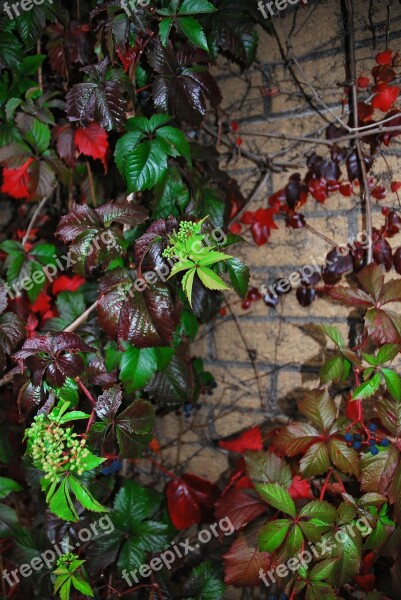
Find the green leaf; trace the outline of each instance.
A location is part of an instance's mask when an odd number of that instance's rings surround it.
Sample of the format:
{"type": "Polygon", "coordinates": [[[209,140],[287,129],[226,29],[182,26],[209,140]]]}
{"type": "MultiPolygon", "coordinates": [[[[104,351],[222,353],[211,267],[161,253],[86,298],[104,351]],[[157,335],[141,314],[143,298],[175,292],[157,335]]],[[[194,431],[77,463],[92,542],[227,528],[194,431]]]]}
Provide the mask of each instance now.
{"type": "Polygon", "coordinates": [[[296,556],[300,551],[302,547],[304,540],[302,531],[299,525],[295,524],[291,529],[289,534],[286,540],[284,545],[283,550],[286,556],[296,556]]]}
{"type": "Polygon", "coordinates": [[[227,262],[228,271],[232,287],[241,298],[244,298],[247,292],[249,284],[250,276],[250,272],[248,267],[243,262],[236,258],[229,258],[227,262]]]}
{"type": "Polygon", "coordinates": [[[88,510],[95,512],[106,512],[109,510],[101,505],[93,496],[89,491],[86,486],[73,477],[71,475],[68,480],[72,491],[81,505],[88,510]]]}
{"type": "Polygon", "coordinates": [[[335,523],[337,516],[337,512],[335,508],[328,502],[324,501],[314,500],[305,505],[300,511],[299,515],[303,517],[308,517],[320,520],[330,524],[335,523]]]}
{"type": "Polygon", "coordinates": [[[184,591],[186,596],[190,596],[199,600],[220,600],[224,595],[225,586],[221,578],[218,574],[218,566],[209,561],[202,563],[194,568],[184,585],[184,591]]]}
{"type": "Polygon", "coordinates": [[[204,32],[201,26],[197,20],[191,17],[180,17],[179,21],[179,25],[181,29],[184,34],[194,45],[199,47],[209,53],[208,43],[204,32]]]}
{"type": "Polygon", "coordinates": [[[399,346],[396,344],[386,344],[379,349],[377,356],[377,364],[382,364],[389,361],[393,360],[397,355],[399,351],[399,346]]]}
{"type": "Polygon", "coordinates": [[[179,15],[186,14],[188,15],[202,13],[211,13],[217,10],[211,3],[206,0],[184,0],[179,9],[178,13],[179,15]]]}
{"type": "Polygon", "coordinates": [[[164,47],[166,48],[170,33],[173,23],[173,18],[169,17],[160,21],[159,26],[159,32],[160,38],[164,47]]]}
{"type": "Polygon", "coordinates": [[[153,211],[152,215],[154,219],[167,219],[170,215],[178,217],[184,211],[190,200],[190,196],[188,186],[184,183],[180,174],[177,168],[170,167],[156,186],[154,191],[155,195],[153,205],[153,211]]]}
{"type": "Polygon", "coordinates": [[[348,447],[346,443],[342,440],[331,438],[328,443],[329,452],[332,463],[344,473],[351,474],[358,476],[359,472],[359,455],[352,447],[348,447]]]}
{"type": "Polygon", "coordinates": [[[327,579],[333,570],[335,565],[336,561],[335,559],[325,559],[314,566],[310,574],[310,579],[315,580],[322,580],[327,579]]]}
{"type": "Polygon", "coordinates": [[[281,546],[288,532],[291,522],[286,519],[276,519],[264,525],[260,531],[258,541],[260,551],[267,552],[273,552],[281,546]]]}
{"type": "Polygon", "coordinates": [[[353,393],[352,398],[355,400],[368,398],[372,396],[377,392],[380,387],[381,381],[380,373],[376,373],[371,379],[365,382],[355,389],[353,393]]]}
{"type": "Polygon", "coordinates": [[[210,269],[206,267],[201,267],[197,269],[197,274],[202,282],[208,289],[215,290],[225,290],[229,288],[221,278],[215,273],[210,269]]]}
{"type": "MultiPolygon", "coordinates": [[[[228,260],[234,258],[222,252],[211,250],[205,256],[197,261],[200,266],[202,267],[206,266],[210,266],[214,264],[219,262],[228,260]]],[[[196,255],[193,254],[194,260],[196,255]]]]}
{"type": "Polygon", "coordinates": [[[388,390],[394,400],[399,401],[401,400],[401,379],[399,375],[394,371],[390,369],[386,368],[381,368],[382,373],[388,390]]]}
{"type": "Polygon", "coordinates": [[[31,145],[38,154],[42,154],[49,148],[51,135],[50,130],[48,126],[37,119],[33,118],[30,122],[28,130],[25,134],[25,138],[27,142],[31,145]]]}
{"type": "Polygon", "coordinates": [[[144,348],[140,349],[132,346],[128,346],[122,356],[120,367],[120,378],[125,387],[128,392],[142,388],[151,380],[157,369],[157,360],[156,353],[154,348],[144,348]]]}
{"type": "Polygon", "coordinates": [[[255,488],[258,494],[268,503],[277,509],[295,518],[296,512],[295,504],[288,491],[278,484],[274,483],[268,483],[264,484],[256,484],[255,488]]]}
{"type": "Polygon", "coordinates": [[[324,442],[317,442],[310,446],[300,461],[300,467],[303,477],[310,477],[326,473],[330,467],[330,461],[327,446],[324,442]]]}
{"type": "Polygon", "coordinates": [[[177,128],[170,126],[164,126],[157,129],[155,135],[160,144],[166,146],[166,153],[173,157],[181,156],[185,158],[191,167],[191,157],[189,144],[183,132],[177,128]]]}
{"type": "Polygon", "coordinates": [[[184,276],[182,282],[182,287],[188,299],[190,305],[192,308],[192,291],[194,279],[196,272],[196,268],[191,268],[184,276]]]}
{"type": "Polygon", "coordinates": [[[320,370],[320,378],[322,383],[325,384],[331,382],[338,382],[344,378],[344,362],[350,363],[344,360],[342,356],[334,356],[324,363],[320,370]]]}
{"type": "MultiPolygon", "coordinates": [[[[121,174],[124,174],[126,162],[127,158],[131,153],[138,145],[144,134],[143,130],[137,129],[139,130],[131,131],[120,137],[117,141],[114,156],[115,161],[117,167],[121,174]]],[[[128,120],[126,125],[128,126],[130,120],[128,120]]]]}
{"type": "Polygon", "coordinates": [[[125,166],[125,175],[129,193],[134,192],[141,191],[152,188],[162,177],[167,169],[167,155],[160,145],[158,141],[153,141],[147,140],[141,144],[127,156],[125,166]]]}
{"type": "Polygon", "coordinates": [[[46,58],[46,54],[36,54],[38,55],[25,56],[21,64],[18,69],[18,74],[23,77],[30,76],[36,74],[38,70],[43,63],[46,58]]]}
{"type": "MultiPolygon", "coordinates": [[[[79,519],[78,515],[73,505],[68,489],[67,478],[64,479],[56,492],[52,496],[50,500],[49,505],[50,511],[63,520],[68,521],[77,522],[79,519]]],[[[49,498],[46,499],[49,501],[49,498]]]]}
{"type": "Polygon", "coordinates": [[[322,324],[320,326],[324,333],[339,347],[343,347],[345,346],[345,342],[343,337],[341,333],[336,327],[329,325],[322,324]]]}
{"type": "Polygon", "coordinates": [[[11,479],[6,477],[0,477],[0,499],[2,499],[6,497],[9,493],[15,492],[22,491],[23,488],[18,483],[11,479]]]}
{"type": "Polygon", "coordinates": [[[72,576],[72,583],[76,590],[87,596],[94,597],[94,594],[92,589],[90,585],[80,577],[74,576],[72,576]]]}

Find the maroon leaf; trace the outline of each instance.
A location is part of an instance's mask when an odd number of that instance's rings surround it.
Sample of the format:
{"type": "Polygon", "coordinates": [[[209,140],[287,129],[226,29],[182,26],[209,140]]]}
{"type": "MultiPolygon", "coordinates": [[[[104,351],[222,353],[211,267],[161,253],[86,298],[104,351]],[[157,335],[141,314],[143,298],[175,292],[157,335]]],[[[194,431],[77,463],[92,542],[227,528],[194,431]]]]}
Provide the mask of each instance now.
{"type": "Polygon", "coordinates": [[[222,100],[221,92],[214,78],[205,67],[198,64],[210,62],[210,58],[204,51],[194,48],[188,44],[184,44],[176,53],[170,41],[165,49],[160,42],[155,42],[149,54],[148,59],[153,69],[158,73],[153,84],[153,97],[155,106],[158,110],[172,115],[181,120],[199,124],[206,114],[206,101],[210,101],[211,107],[216,108],[222,100]]]}
{"type": "Polygon", "coordinates": [[[258,548],[258,527],[251,530],[246,532],[241,532],[229,550],[223,557],[225,568],[225,583],[236,587],[249,586],[261,586],[261,581],[259,576],[260,568],[266,572],[270,569],[271,565],[270,553],[260,552],[258,548]]]}
{"type": "Polygon", "coordinates": [[[42,379],[45,375],[49,384],[55,387],[61,387],[67,377],[75,377],[79,375],[84,367],[84,363],[81,357],[76,355],[77,352],[91,352],[95,350],[84,342],[80,337],[72,333],[60,333],[58,334],[50,334],[46,336],[42,335],[32,339],[28,339],[24,344],[21,350],[14,354],[14,360],[19,361],[22,369],[25,363],[33,374],[33,384],[36,386],[40,385],[42,379]],[[44,354],[48,356],[36,356],[44,354]]]}
{"type": "Polygon", "coordinates": [[[239,489],[234,489],[225,493],[216,504],[216,509],[215,514],[217,519],[228,517],[236,530],[238,531],[261,515],[266,511],[267,505],[253,492],[249,490],[239,489]]]}
{"type": "Polygon", "coordinates": [[[101,327],[112,338],[129,342],[141,348],[147,347],[169,345],[179,321],[178,301],[173,297],[170,288],[162,284],[149,285],[140,293],[134,286],[134,280],[128,270],[118,269],[102,278],[100,290],[103,294],[98,303],[98,316],[101,327]]]}

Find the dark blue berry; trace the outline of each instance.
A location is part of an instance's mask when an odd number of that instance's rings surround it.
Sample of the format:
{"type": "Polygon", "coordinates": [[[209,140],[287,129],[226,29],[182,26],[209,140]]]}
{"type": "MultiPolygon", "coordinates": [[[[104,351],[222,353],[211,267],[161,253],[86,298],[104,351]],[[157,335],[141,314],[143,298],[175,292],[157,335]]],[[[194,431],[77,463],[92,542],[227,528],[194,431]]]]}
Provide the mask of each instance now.
{"type": "Polygon", "coordinates": [[[390,441],[386,438],[383,438],[380,443],[381,446],[386,447],[390,445],[390,441]]]}
{"type": "Polygon", "coordinates": [[[376,431],[377,429],[377,425],[374,423],[370,423],[368,427],[368,429],[372,432],[376,431]]]}
{"type": "Polygon", "coordinates": [[[361,448],[361,442],[359,441],[355,441],[353,444],[354,449],[358,450],[359,449],[361,448]]]}
{"type": "Polygon", "coordinates": [[[372,455],[377,455],[379,452],[379,448],[378,450],[377,446],[371,446],[370,451],[372,455]]]}
{"type": "Polygon", "coordinates": [[[286,593],[282,592],[279,597],[279,600],[288,600],[288,595],[286,593]]]}
{"type": "Polygon", "coordinates": [[[354,434],[353,437],[354,440],[358,442],[362,441],[362,439],[361,435],[357,434],[354,434]]]}
{"type": "Polygon", "coordinates": [[[369,439],[369,442],[368,442],[370,446],[374,446],[376,443],[377,442],[373,439],[369,439]]]}
{"type": "Polygon", "coordinates": [[[277,596],[275,595],[269,595],[268,598],[268,600],[277,600],[277,596]]]}
{"type": "Polygon", "coordinates": [[[344,437],[346,442],[352,442],[353,438],[352,434],[350,433],[346,433],[344,437]]]}

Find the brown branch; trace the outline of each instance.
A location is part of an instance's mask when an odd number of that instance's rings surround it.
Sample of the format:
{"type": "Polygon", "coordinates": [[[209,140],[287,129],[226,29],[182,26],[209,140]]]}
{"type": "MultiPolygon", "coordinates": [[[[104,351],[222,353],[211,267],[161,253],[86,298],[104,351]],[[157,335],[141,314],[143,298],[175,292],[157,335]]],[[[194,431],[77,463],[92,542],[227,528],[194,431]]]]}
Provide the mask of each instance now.
{"type": "MultiPolygon", "coordinates": [[[[357,88],[355,44],[354,27],[354,12],[352,0],[345,0],[348,20],[349,53],[352,101],[353,116],[354,126],[357,127],[358,123],[358,103],[357,88]]],[[[366,210],[367,226],[369,240],[372,240],[372,210],[370,190],[365,161],[360,139],[356,136],[355,143],[362,177],[361,196],[365,203],[366,210]]],[[[373,259],[373,245],[369,244],[367,254],[367,264],[371,263],[373,259]]]]}

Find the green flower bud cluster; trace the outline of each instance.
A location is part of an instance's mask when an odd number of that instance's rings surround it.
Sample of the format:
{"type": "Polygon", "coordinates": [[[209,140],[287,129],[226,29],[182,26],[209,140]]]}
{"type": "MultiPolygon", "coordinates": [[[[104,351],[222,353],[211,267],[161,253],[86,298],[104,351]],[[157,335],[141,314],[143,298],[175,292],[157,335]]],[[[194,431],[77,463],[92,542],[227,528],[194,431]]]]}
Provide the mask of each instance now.
{"type": "Polygon", "coordinates": [[[28,450],[36,466],[40,468],[46,473],[44,477],[52,482],[57,481],[62,473],[69,471],[75,471],[80,476],[85,469],[85,463],[87,456],[91,453],[85,448],[86,440],[84,437],[80,441],[77,434],[73,432],[73,428],[69,427],[65,429],[61,426],[57,416],[52,414],[48,415],[40,414],[35,417],[33,423],[30,428],[26,430],[26,436],[29,441],[28,450]]]}
{"type": "Polygon", "coordinates": [[[78,559],[78,555],[77,555],[73,553],[65,553],[58,558],[57,562],[57,566],[60,567],[67,565],[78,559]]]}
{"type": "Polygon", "coordinates": [[[163,257],[168,258],[172,258],[178,255],[183,252],[177,252],[176,244],[178,246],[186,243],[192,236],[200,235],[203,222],[203,219],[201,222],[195,223],[191,221],[183,221],[180,223],[178,232],[175,232],[173,236],[170,236],[170,246],[163,251],[163,257]]]}

